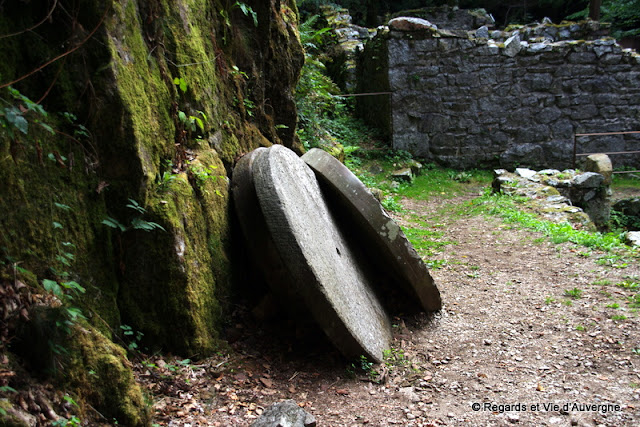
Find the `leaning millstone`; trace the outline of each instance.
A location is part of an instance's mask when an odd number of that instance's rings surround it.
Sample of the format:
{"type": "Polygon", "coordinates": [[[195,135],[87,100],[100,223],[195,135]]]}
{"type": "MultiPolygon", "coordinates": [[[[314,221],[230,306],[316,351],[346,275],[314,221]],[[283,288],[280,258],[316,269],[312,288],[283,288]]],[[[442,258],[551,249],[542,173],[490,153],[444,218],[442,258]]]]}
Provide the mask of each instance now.
{"type": "Polygon", "coordinates": [[[357,357],[363,355],[372,360],[380,362],[383,358],[383,352],[390,347],[391,331],[388,317],[366,280],[365,275],[329,211],[312,170],[292,151],[280,145],[276,145],[258,154],[252,166],[253,181],[262,211],[275,245],[308,309],[332,342],[346,357],[357,357]]]}
{"type": "Polygon", "coordinates": [[[269,406],[261,416],[255,422],[251,424],[251,427],[313,427],[317,426],[315,417],[300,407],[293,400],[287,400],[269,406]]]}
{"type": "Polygon", "coordinates": [[[351,231],[362,238],[361,245],[365,246],[379,265],[388,266],[395,274],[397,282],[412,299],[417,299],[424,310],[435,311],[441,309],[441,299],[440,294],[426,266],[400,228],[385,211],[360,180],[346,167],[323,150],[311,149],[302,158],[316,173],[321,181],[326,184],[339,203],[335,209],[347,214],[354,222],[356,230],[351,231]]]}
{"type": "Polygon", "coordinates": [[[398,17],[389,21],[388,25],[391,30],[402,31],[406,32],[415,31],[433,30],[437,30],[437,26],[428,21],[424,19],[412,17],[398,17]]]}
{"type": "Polygon", "coordinates": [[[250,255],[263,275],[268,285],[278,298],[280,305],[285,306],[298,322],[303,321],[309,321],[309,314],[302,303],[302,298],[293,284],[294,281],[279,254],[272,237],[268,230],[265,219],[262,213],[253,181],[252,172],[254,161],[260,153],[266,152],[267,148],[259,148],[240,158],[233,171],[232,192],[235,209],[245,240],[250,255]]]}

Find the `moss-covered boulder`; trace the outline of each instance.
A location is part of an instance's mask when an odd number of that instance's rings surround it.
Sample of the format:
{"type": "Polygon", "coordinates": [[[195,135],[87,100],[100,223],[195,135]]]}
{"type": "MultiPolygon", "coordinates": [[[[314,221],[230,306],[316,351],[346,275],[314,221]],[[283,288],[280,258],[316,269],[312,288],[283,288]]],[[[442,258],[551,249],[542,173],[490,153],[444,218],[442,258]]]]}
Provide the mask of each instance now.
{"type": "Polygon", "coordinates": [[[132,384],[131,372],[121,349],[110,342],[124,324],[145,334],[141,346],[203,358],[221,344],[220,333],[235,286],[232,265],[240,269],[244,259],[233,259],[229,217],[228,178],[238,157],[256,147],[280,144],[300,149],[295,133],[296,115],[293,93],[304,58],[296,28],[298,19],[295,0],[245,1],[251,13],[246,13],[234,2],[215,0],[86,1],[80,6],[66,0],[59,0],[45,21],[41,2],[6,3],[0,16],[0,35],[5,35],[0,46],[0,206],[0,268],[9,279],[28,285],[31,295],[59,294],[40,299],[45,306],[77,309],[88,320],[70,319],[75,326],[65,345],[72,350],[66,369],[67,384],[126,426],[146,423],[142,400],[132,384]]]}

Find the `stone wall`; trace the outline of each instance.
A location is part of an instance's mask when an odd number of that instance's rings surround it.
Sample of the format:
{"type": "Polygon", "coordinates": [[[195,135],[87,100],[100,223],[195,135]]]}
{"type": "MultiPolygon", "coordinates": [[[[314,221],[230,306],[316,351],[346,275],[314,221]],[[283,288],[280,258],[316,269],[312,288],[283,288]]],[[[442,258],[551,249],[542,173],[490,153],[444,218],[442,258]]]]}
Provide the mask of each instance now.
{"type": "MultiPolygon", "coordinates": [[[[426,28],[412,31],[398,31],[392,27],[371,44],[362,63],[379,67],[385,61],[367,59],[385,55],[388,60],[387,82],[376,79],[362,81],[360,90],[372,92],[389,88],[392,92],[390,118],[382,113],[368,117],[371,122],[389,128],[394,148],[407,150],[418,156],[457,168],[526,166],[564,168],[572,166],[573,134],[640,130],[640,56],[633,51],[624,50],[611,39],[555,41],[569,34],[584,34],[584,27],[574,24],[554,25],[547,23],[534,28],[524,27],[509,33],[480,30],[474,32],[441,30],[426,28]]],[[[640,135],[613,136],[580,138],[578,152],[601,152],[639,150],[640,135]]],[[[639,166],[637,155],[613,156],[614,167],[624,165],[639,166]]]]}

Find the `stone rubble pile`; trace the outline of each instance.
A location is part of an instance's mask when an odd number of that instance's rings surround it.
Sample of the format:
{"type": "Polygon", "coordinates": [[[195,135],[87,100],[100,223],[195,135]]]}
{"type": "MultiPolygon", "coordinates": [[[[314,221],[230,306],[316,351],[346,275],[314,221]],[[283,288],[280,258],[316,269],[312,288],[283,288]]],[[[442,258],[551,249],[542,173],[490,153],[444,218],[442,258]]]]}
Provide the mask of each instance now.
{"type": "Polygon", "coordinates": [[[502,169],[494,170],[493,191],[513,195],[524,196],[535,201],[534,209],[544,217],[557,223],[566,222],[571,223],[574,227],[593,230],[598,229],[602,230],[608,227],[611,205],[611,196],[610,181],[606,182],[605,175],[595,172],[583,172],[572,169],[562,171],[551,169],[536,171],[526,168],[516,168],[514,174],[502,169]]]}
{"type": "Polygon", "coordinates": [[[293,317],[305,319],[311,316],[333,343],[345,356],[355,358],[363,355],[376,362],[382,362],[384,351],[390,348],[391,328],[388,313],[396,314],[422,310],[435,311],[441,308],[440,294],[424,263],[396,224],[362,183],[340,162],[322,150],[312,149],[301,158],[284,146],[256,149],[242,158],[234,168],[232,188],[235,207],[248,249],[279,302],[293,317]]]}

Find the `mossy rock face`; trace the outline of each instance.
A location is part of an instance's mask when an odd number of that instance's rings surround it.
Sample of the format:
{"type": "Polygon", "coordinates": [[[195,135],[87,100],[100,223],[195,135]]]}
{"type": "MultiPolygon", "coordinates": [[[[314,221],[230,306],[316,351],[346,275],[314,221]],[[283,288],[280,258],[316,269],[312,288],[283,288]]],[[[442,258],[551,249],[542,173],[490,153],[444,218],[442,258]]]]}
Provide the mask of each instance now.
{"type": "Polygon", "coordinates": [[[228,293],[231,279],[229,260],[227,256],[229,240],[227,205],[228,201],[227,180],[222,162],[211,150],[199,153],[186,172],[176,174],[149,199],[149,212],[155,221],[162,224],[167,231],[146,232],[133,230],[123,234],[124,262],[125,275],[120,297],[120,305],[123,310],[123,321],[143,330],[150,344],[172,349],[182,354],[204,356],[215,349],[218,337],[217,330],[221,320],[220,296],[228,293]]]}
{"type": "MultiPolygon", "coordinates": [[[[150,409],[144,398],[141,388],[136,382],[124,349],[114,343],[102,333],[82,319],[69,323],[65,308],[61,306],[34,305],[29,310],[29,321],[24,321],[17,327],[16,336],[11,345],[11,350],[17,357],[11,356],[11,363],[19,363],[18,367],[12,368],[24,376],[28,375],[21,371],[23,366],[27,367],[33,378],[39,378],[53,383],[77,402],[80,419],[90,419],[97,412],[110,421],[116,420],[120,424],[130,426],[141,426],[148,425],[150,420],[150,409]]],[[[31,378],[22,378],[16,387],[23,387],[35,381],[31,378]]]]}
{"type": "Polygon", "coordinates": [[[145,402],[141,389],[135,380],[124,350],[109,340],[98,331],[90,327],[85,327],[77,325],[73,331],[68,344],[69,355],[64,364],[64,370],[59,373],[63,375],[62,380],[72,388],[76,390],[75,394],[91,405],[109,420],[117,420],[119,424],[130,426],[145,426],[149,424],[150,418],[150,408],[145,402]]]}

